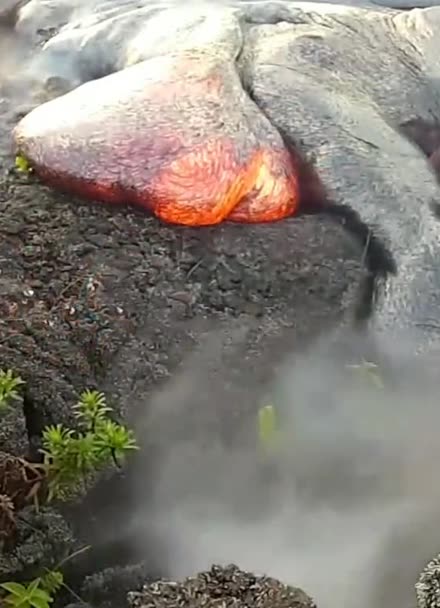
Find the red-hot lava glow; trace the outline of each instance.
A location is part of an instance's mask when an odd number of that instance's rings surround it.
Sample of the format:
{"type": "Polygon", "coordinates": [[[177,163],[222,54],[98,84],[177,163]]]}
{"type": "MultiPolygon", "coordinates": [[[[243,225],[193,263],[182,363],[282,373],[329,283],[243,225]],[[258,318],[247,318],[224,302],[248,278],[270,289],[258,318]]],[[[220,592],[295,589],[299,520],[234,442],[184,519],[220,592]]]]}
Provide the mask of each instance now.
{"type": "Polygon", "coordinates": [[[148,210],[165,222],[191,226],[214,225],[226,220],[245,223],[268,222],[282,219],[297,213],[300,203],[299,166],[278,135],[243,92],[235,71],[212,58],[204,56],[150,60],[87,84],[34,110],[21,121],[14,132],[17,149],[25,156],[43,181],[57,188],[85,198],[116,204],[133,204],[148,210]]]}

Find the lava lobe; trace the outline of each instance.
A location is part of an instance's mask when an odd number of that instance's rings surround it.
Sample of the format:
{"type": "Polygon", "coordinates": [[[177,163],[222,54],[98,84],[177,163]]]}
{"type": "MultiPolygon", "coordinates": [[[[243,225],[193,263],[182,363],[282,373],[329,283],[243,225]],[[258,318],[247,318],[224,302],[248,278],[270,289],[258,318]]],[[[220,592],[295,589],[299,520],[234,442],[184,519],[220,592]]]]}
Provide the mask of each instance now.
{"type": "Polygon", "coordinates": [[[13,133],[17,151],[25,157],[43,182],[81,197],[116,204],[133,204],[148,210],[165,222],[194,226],[211,225],[227,220],[252,223],[280,220],[299,211],[300,187],[297,163],[278,132],[244,92],[234,64],[205,52],[153,58],[100,79],[89,82],[66,94],[37,107],[21,120],[13,133]]]}

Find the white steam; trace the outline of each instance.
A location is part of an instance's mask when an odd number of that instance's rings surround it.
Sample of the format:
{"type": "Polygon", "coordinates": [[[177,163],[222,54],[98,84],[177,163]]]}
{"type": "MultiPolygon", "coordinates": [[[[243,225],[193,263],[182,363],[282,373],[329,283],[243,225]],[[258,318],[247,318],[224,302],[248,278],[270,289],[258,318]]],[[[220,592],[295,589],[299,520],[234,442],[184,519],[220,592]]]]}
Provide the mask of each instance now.
{"type": "MultiPolygon", "coordinates": [[[[430,373],[432,361],[418,359],[409,365],[406,357],[393,358],[394,371],[384,388],[377,388],[362,370],[351,370],[322,342],[311,352],[286,364],[273,394],[281,413],[283,435],[288,438],[285,447],[261,474],[262,461],[248,437],[255,432],[253,419],[248,422],[242,440],[236,438],[234,447],[221,448],[221,442],[194,429],[192,436],[179,441],[178,432],[197,402],[199,408],[210,409],[214,398],[199,399],[201,371],[186,370],[169,391],[164,389],[152,405],[153,434],[173,436],[163,453],[157,481],[155,525],[169,543],[171,576],[180,577],[208,568],[213,563],[235,563],[245,569],[263,572],[300,587],[313,596],[321,608],[409,608],[415,605],[414,585],[424,564],[440,550],[435,531],[439,501],[438,480],[440,408],[435,374],[430,373]],[[159,408],[166,403],[167,413],[161,418],[159,408]]],[[[142,530],[142,507],[133,526],[142,530]]]]}

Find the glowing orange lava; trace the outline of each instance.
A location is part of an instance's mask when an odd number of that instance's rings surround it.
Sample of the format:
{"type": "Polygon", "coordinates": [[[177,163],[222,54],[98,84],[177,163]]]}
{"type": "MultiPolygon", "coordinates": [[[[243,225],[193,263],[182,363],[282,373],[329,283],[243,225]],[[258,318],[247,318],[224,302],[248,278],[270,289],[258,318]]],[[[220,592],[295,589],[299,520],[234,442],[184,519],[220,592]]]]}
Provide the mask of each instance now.
{"type": "Polygon", "coordinates": [[[297,172],[293,160],[274,131],[243,92],[235,70],[213,58],[187,57],[180,62],[175,58],[150,60],[85,85],[34,110],[20,122],[14,133],[17,147],[26,157],[42,180],[55,187],[83,197],[115,204],[130,203],[147,209],[165,222],[191,226],[214,225],[226,220],[249,223],[276,221],[293,214],[299,209],[299,188],[297,172]]]}
{"type": "Polygon", "coordinates": [[[298,206],[298,188],[287,155],[282,166],[282,153],[278,154],[271,151],[256,150],[247,163],[240,166],[234,159],[234,151],[231,142],[216,141],[208,143],[178,159],[158,176],[156,183],[151,184],[151,191],[163,195],[153,194],[149,199],[152,203],[152,211],[161,219],[170,223],[199,226],[217,224],[226,219],[246,223],[274,221],[292,215],[298,206]]]}

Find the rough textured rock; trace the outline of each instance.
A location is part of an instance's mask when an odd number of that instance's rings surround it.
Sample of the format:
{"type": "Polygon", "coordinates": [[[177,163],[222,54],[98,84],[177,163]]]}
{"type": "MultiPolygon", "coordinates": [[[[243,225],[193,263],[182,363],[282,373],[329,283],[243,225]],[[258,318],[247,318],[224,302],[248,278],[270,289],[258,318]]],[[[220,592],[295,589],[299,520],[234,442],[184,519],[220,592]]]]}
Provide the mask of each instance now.
{"type": "Polygon", "coordinates": [[[416,585],[417,600],[419,608],[438,608],[440,605],[440,556],[437,556],[429,562],[424,569],[416,585]]]}
{"type": "Polygon", "coordinates": [[[66,558],[78,547],[73,538],[71,529],[63,518],[51,509],[44,508],[37,512],[34,508],[28,507],[22,511],[17,521],[16,545],[9,549],[4,547],[0,554],[0,582],[19,580],[30,580],[35,577],[41,575],[45,568],[51,569],[56,568],[61,561],[66,558]]]}
{"type": "Polygon", "coordinates": [[[1,450],[8,452],[16,456],[25,456],[28,451],[28,438],[26,424],[23,407],[23,401],[21,399],[11,404],[6,410],[1,412],[0,417],[1,424],[0,429],[0,442],[1,450]]]}
{"type": "Polygon", "coordinates": [[[233,565],[227,567],[213,566],[210,571],[200,573],[192,577],[187,578],[180,582],[166,581],[158,581],[144,586],[142,593],[129,593],[129,603],[132,608],[178,608],[188,608],[208,606],[225,606],[229,608],[239,608],[251,605],[257,608],[267,608],[274,606],[281,608],[314,608],[315,604],[312,599],[299,589],[291,587],[267,576],[260,576],[240,570],[237,566],[233,565]]]}
{"type": "Polygon", "coordinates": [[[127,596],[129,592],[140,592],[143,586],[153,579],[150,564],[139,563],[139,564],[122,567],[108,568],[99,573],[86,578],[81,588],[81,597],[86,600],[91,606],[127,606],[127,596]]]}

